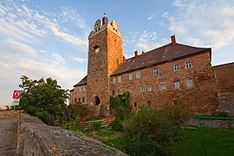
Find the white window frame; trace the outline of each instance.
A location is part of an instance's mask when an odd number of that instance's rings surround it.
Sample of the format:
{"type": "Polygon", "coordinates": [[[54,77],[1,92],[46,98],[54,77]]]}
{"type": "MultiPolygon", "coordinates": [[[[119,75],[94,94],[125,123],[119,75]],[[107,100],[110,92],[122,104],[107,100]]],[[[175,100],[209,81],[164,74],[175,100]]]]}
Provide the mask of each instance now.
{"type": "Polygon", "coordinates": [[[118,82],[122,82],[122,76],[118,76],[118,82]]]}
{"type": "Polygon", "coordinates": [[[133,78],[133,73],[130,73],[129,76],[129,80],[132,80],[133,78]]]}
{"type": "Polygon", "coordinates": [[[153,75],[158,75],[158,68],[154,68],[153,71],[153,75]]]}
{"type": "Polygon", "coordinates": [[[160,85],[160,90],[162,91],[167,90],[166,82],[161,82],[160,85]]]}
{"type": "Polygon", "coordinates": [[[145,86],[141,86],[141,93],[143,93],[143,95],[146,91],[145,86]]]}
{"type": "Polygon", "coordinates": [[[190,61],[186,61],[185,64],[185,68],[187,69],[191,69],[192,67],[192,62],[190,61]]]}
{"type": "Polygon", "coordinates": [[[186,84],[188,88],[192,88],[194,85],[194,83],[192,79],[187,79],[186,82],[186,84]]]}
{"type": "Polygon", "coordinates": [[[147,87],[147,92],[152,92],[152,87],[153,86],[149,85],[147,87]]]}
{"type": "Polygon", "coordinates": [[[174,71],[180,71],[180,65],[178,63],[173,65],[174,71]]]}
{"type": "Polygon", "coordinates": [[[181,84],[180,81],[174,81],[174,88],[177,89],[181,88],[181,84]]]}
{"type": "Polygon", "coordinates": [[[139,70],[136,74],[136,78],[139,79],[141,78],[141,72],[139,70]]]}
{"type": "Polygon", "coordinates": [[[116,82],[116,77],[112,77],[114,78],[112,80],[115,85],[116,82]]]}

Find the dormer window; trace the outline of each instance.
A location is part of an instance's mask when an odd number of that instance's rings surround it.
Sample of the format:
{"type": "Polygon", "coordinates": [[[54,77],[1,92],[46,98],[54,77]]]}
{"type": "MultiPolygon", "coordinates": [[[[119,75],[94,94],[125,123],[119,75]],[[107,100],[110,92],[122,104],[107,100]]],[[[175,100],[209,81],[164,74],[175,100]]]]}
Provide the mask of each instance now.
{"type": "Polygon", "coordinates": [[[98,53],[99,51],[99,46],[97,45],[93,47],[95,48],[94,49],[95,53],[98,53]]]}

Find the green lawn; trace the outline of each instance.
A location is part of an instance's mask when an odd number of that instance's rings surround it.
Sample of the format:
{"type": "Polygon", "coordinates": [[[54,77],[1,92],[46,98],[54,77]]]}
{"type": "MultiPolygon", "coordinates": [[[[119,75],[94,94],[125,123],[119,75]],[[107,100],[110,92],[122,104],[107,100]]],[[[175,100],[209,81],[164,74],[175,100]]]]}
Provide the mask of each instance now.
{"type": "MultiPolygon", "coordinates": [[[[207,156],[233,156],[234,154],[234,129],[232,128],[228,129],[224,128],[203,128],[204,136],[205,141],[206,145],[207,156]]],[[[204,155],[204,151],[201,144],[201,138],[199,128],[185,128],[184,131],[184,140],[175,144],[174,147],[176,155],[181,156],[202,156],[204,155]]],[[[121,134],[111,131],[109,127],[109,129],[103,129],[96,132],[96,136],[91,136],[112,147],[122,150],[123,150],[123,146],[122,141],[121,134]],[[116,137],[117,133],[119,135],[116,137]]],[[[86,135],[90,135],[87,132],[86,135]]]]}
{"type": "MultiPolygon", "coordinates": [[[[207,154],[207,156],[233,156],[234,154],[234,129],[218,128],[203,128],[205,143],[206,150],[207,154]]],[[[185,135],[185,141],[181,143],[175,144],[175,148],[177,152],[181,156],[189,156],[187,155],[195,156],[199,156],[204,155],[204,151],[202,147],[200,133],[200,132],[198,128],[196,129],[185,129],[184,133],[185,135]]]]}

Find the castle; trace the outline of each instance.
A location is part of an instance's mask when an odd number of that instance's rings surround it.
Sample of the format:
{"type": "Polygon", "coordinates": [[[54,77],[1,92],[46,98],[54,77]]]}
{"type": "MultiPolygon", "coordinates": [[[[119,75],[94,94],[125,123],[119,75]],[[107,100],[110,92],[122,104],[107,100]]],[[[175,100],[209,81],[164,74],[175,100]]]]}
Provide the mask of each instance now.
{"type": "Polygon", "coordinates": [[[195,47],[177,43],[175,35],[171,36],[171,42],[165,45],[147,52],[142,52],[141,54],[135,51],[134,57],[126,59],[123,54],[122,34],[118,29],[118,23],[114,20],[110,23],[108,23],[108,19],[105,15],[101,20],[99,19],[95,22],[94,29],[89,35],[88,56],[88,70],[87,75],[83,79],[73,86],[74,87],[71,91],[70,103],[85,103],[96,109],[97,115],[101,115],[108,116],[110,112],[110,105],[109,100],[110,96],[116,96],[127,91],[130,91],[130,103],[133,110],[140,108],[147,105],[154,107],[159,108],[168,103],[177,104],[179,100],[188,103],[191,109],[198,114],[209,114],[214,112],[220,108],[216,82],[214,70],[211,64],[211,48],[207,48],[195,47]]]}

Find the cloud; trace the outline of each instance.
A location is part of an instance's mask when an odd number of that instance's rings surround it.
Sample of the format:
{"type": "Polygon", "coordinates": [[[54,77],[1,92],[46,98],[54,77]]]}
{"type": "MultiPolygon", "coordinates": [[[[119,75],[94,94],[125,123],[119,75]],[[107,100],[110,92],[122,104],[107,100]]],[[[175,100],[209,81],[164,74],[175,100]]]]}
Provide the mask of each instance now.
{"type": "Polygon", "coordinates": [[[55,64],[62,64],[66,61],[65,60],[60,54],[56,53],[52,53],[52,63],[55,64]]]}
{"type": "Polygon", "coordinates": [[[149,20],[153,19],[155,15],[153,15],[149,17],[146,19],[149,20]]]}
{"type": "Polygon", "coordinates": [[[215,1],[211,0],[205,1],[206,2],[200,0],[192,1],[176,0],[173,4],[177,9],[177,13],[172,15],[162,15],[169,20],[169,30],[176,34],[185,40],[190,44],[198,46],[209,46],[215,49],[218,49],[234,41],[234,33],[233,29],[234,25],[234,1],[225,1],[219,0],[215,1]]]}
{"type": "Polygon", "coordinates": [[[87,61],[87,59],[80,58],[76,57],[73,57],[73,61],[74,60],[79,63],[86,63],[87,61]]]}
{"type": "Polygon", "coordinates": [[[9,52],[14,54],[18,54],[16,53],[23,55],[21,54],[28,56],[34,56],[36,55],[36,51],[34,49],[27,45],[20,42],[16,41],[13,39],[7,39],[3,44],[3,48],[2,50],[6,51],[4,52],[9,52]]]}

